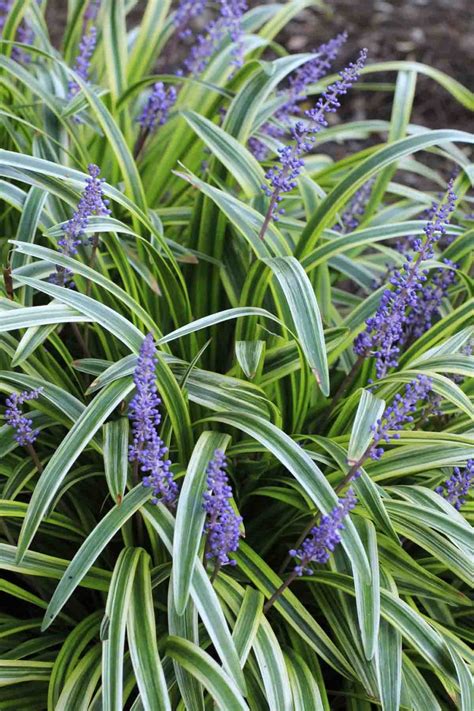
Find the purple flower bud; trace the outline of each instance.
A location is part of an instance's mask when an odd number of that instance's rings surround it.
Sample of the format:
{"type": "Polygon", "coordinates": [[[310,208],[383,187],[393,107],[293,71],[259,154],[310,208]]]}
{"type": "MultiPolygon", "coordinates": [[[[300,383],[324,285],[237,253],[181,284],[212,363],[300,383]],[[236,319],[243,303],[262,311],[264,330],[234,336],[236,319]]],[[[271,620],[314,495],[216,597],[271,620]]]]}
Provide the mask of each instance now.
{"type": "MultiPolygon", "coordinates": [[[[452,181],[449,181],[446,200],[433,207],[431,218],[424,229],[426,237],[424,242],[417,239],[412,243],[417,254],[416,259],[408,259],[402,267],[394,272],[390,279],[391,288],[384,289],[377,312],[366,321],[366,328],[355,340],[354,351],[362,357],[376,356],[376,371],[379,378],[384,376],[389,368],[397,366],[400,349],[410,331],[409,326],[412,313],[420,321],[420,310],[423,311],[422,301],[426,298],[432,299],[439,306],[439,290],[435,284],[435,295],[431,296],[431,290],[424,290],[423,286],[428,278],[422,262],[433,257],[433,245],[445,235],[449,218],[455,207],[456,196],[452,190],[452,181]]],[[[449,286],[443,278],[442,291],[449,286]]],[[[417,334],[423,326],[415,324],[417,334]]],[[[430,325],[433,310],[430,306],[430,325]]]]}
{"type": "MultiPolygon", "coordinates": [[[[24,44],[32,45],[35,37],[34,32],[24,19],[23,19],[18,27],[15,40],[24,44]]],[[[0,37],[1,35],[8,15],[13,5],[13,0],[0,0],[0,37]]],[[[31,63],[31,55],[19,47],[12,47],[12,58],[16,61],[25,64],[31,63]]]]}
{"type": "Polygon", "coordinates": [[[469,459],[464,470],[462,472],[459,467],[454,467],[452,476],[441,485],[434,490],[442,496],[458,510],[465,502],[470,488],[474,479],[474,459],[469,459]]]}
{"type": "MultiPolygon", "coordinates": [[[[109,201],[105,199],[102,189],[102,185],[104,179],[99,178],[100,170],[98,166],[91,164],[88,166],[89,176],[86,180],[86,185],[78,204],[77,208],[72,217],[65,225],[63,237],[58,242],[61,253],[67,256],[72,256],[76,254],[79,247],[82,243],[85,228],[86,228],[92,215],[110,215],[110,210],[108,207],[109,201]]],[[[58,268],[56,273],[50,278],[53,283],[63,284],[69,282],[72,275],[70,271],[63,268],[58,268]]]]}
{"type": "Polygon", "coordinates": [[[179,37],[183,39],[190,36],[191,32],[188,26],[192,19],[202,14],[206,6],[206,0],[180,0],[173,17],[173,23],[177,29],[179,37]]]}
{"type": "Polygon", "coordinates": [[[352,489],[349,489],[345,498],[341,498],[338,503],[330,513],[322,516],[319,524],[312,528],[309,535],[305,539],[299,549],[293,549],[289,551],[289,555],[297,560],[298,562],[294,569],[299,576],[306,574],[311,575],[314,571],[308,566],[312,562],[323,564],[329,560],[330,554],[341,540],[339,531],[344,529],[344,525],[343,520],[355,506],[357,501],[352,489]]]}
{"type": "Polygon", "coordinates": [[[274,219],[278,220],[279,211],[278,204],[282,199],[281,194],[289,192],[297,186],[296,179],[300,174],[304,165],[304,161],[301,156],[310,151],[313,147],[314,135],[327,126],[326,114],[333,112],[340,106],[338,97],[346,93],[358,78],[367,58],[367,50],[363,49],[356,63],[349,64],[340,74],[340,80],[329,86],[318,100],[315,107],[305,112],[307,123],[299,121],[294,125],[291,132],[294,142],[292,146],[285,146],[279,150],[279,165],[269,169],[265,175],[270,185],[263,186],[263,190],[270,199],[269,211],[274,219]]]}
{"type": "Polygon", "coordinates": [[[157,126],[165,124],[168,118],[169,111],[173,106],[176,101],[177,96],[177,92],[174,86],[165,87],[162,81],[154,84],[152,92],[148,99],[144,108],[138,120],[142,127],[148,131],[152,131],[157,126]]]}
{"type": "Polygon", "coordinates": [[[26,402],[38,398],[44,388],[38,388],[31,391],[26,391],[19,393],[12,393],[6,400],[7,409],[5,411],[5,418],[7,422],[16,432],[15,437],[16,441],[22,446],[31,445],[37,438],[39,431],[32,429],[33,421],[24,415],[21,406],[26,402]]]}
{"type": "Polygon", "coordinates": [[[370,198],[375,178],[371,178],[356,192],[347,208],[341,218],[341,225],[335,225],[334,230],[345,233],[356,229],[360,222],[360,217],[364,215],[366,206],[370,198]]]}
{"type": "Polygon", "coordinates": [[[379,460],[384,453],[384,449],[379,443],[389,443],[391,440],[400,438],[399,432],[407,425],[413,422],[413,415],[416,411],[418,403],[427,401],[432,394],[432,380],[428,376],[420,375],[405,385],[405,391],[403,395],[396,394],[390,406],[386,407],[381,418],[373,428],[373,443],[369,451],[368,456],[374,460],[379,460]]]}
{"type": "Polygon", "coordinates": [[[136,388],[136,393],[129,405],[129,417],[132,423],[133,441],[129,448],[129,460],[137,463],[143,475],[143,485],[152,489],[153,495],[151,503],[162,503],[171,507],[175,504],[179,488],[173,480],[170,461],[167,457],[168,451],[163,441],[159,436],[157,429],[161,421],[161,416],[158,408],[161,403],[155,383],[156,351],[153,336],[150,332],[145,338],[141,347],[134,375],[134,381],[136,388]]]}
{"type": "Polygon", "coordinates": [[[84,13],[84,24],[90,22],[94,22],[97,18],[100,8],[101,4],[101,0],[90,0],[86,9],[84,13]]]}
{"type": "Polygon", "coordinates": [[[241,517],[236,515],[230,503],[232,496],[232,491],[226,471],[227,462],[224,454],[221,450],[216,450],[207,470],[207,490],[204,495],[204,508],[207,514],[204,530],[207,534],[206,559],[215,559],[219,566],[230,564],[235,566],[235,561],[229,557],[229,553],[237,551],[239,545],[241,517]]]}
{"type": "MultiPolygon", "coordinates": [[[[79,51],[75,61],[74,69],[84,82],[88,82],[91,59],[94,52],[97,40],[97,31],[95,26],[91,26],[84,34],[79,45],[79,51]]],[[[74,97],[80,90],[79,84],[72,80],[69,83],[69,89],[68,98],[70,99],[74,97]]]]}
{"type": "Polygon", "coordinates": [[[233,43],[232,53],[234,57],[231,63],[238,67],[242,65],[242,54],[243,50],[242,39],[241,19],[247,8],[246,0],[219,0],[219,16],[207,25],[204,32],[198,36],[184,64],[190,74],[195,75],[202,73],[208,64],[209,60],[225,37],[229,36],[233,43]]]}

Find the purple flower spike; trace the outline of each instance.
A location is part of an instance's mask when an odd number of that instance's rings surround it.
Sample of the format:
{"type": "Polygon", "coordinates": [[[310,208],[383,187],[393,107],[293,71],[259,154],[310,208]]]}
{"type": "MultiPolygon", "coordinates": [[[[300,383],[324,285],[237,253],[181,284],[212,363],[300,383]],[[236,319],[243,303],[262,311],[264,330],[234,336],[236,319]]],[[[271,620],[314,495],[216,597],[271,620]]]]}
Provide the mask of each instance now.
{"type": "Polygon", "coordinates": [[[308,566],[312,562],[323,564],[329,560],[329,556],[341,539],[339,531],[344,529],[344,519],[355,506],[357,501],[352,489],[349,489],[345,498],[341,498],[338,503],[330,513],[322,516],[319,524],[312,528],[299,549],[293,549],[289,551],[289,555],[299,561],[294,569],[298,576],[306,574],[311,575],[314,571],[308,566]]]}
{"type": "Polygon", "coordinates": [[[447,198],[437,206],[433,207],[431,218],[425,227],[425,241],[418,239],[413,240],[413,246],[417,256],[406,255],[406,261],[401,269],[396,270],[390,279],[391,288],[387,288],[383,293],[380,304],[374,316],[366,320],[366,328],[355,340],[354,350],[360,357],[376,356],[376,371],[379,378],[383,377],[389,368],[397,366],[400,349],[409,325],[410,313],[416,313],[419,301],[419,294],[427,280],[427,270],[423,268],[422,262],[434,256],[433,246],[446,234],[446,228],[450,215],[455,208],[456,196],[452,190],[453,180],[448,183],[447,198]]]}
{"type": "Polygon", "coordinates": [[[193,75],[197,75],[203,72],[215,51],[226,35],[229,35],[234,44],[232,51],[234,58],[231,63],[238,67],[242,65],[242,35],[241,22],[242,16],[247,9],[247,4],[245,0],[219,0],[219,6],[220,10],[218,18],[210,22],[203,33],[198,36],[184,64],[188,72],[193,75]]]}
{"type": "Polygon", "coordinates": [[[0,0],[0,32],[2,32],[6,21],[7,16],[13,4],[13,0],[0,0]]]}
{"type": "Polygon", "coordinates": [[[133,441],[129,448],[129,461],[138,463],[139,470],[143,473],[143,485],[152,489],[153,495],[151,502],[155,504],[162,503],[169,506],[173,506],[177,500],[178,489],[171,472],[171,462],[167,457],[168,451],[163,441],[159,436],[157,429],[161,421],[161,416],[158,408],[161,403],[155,383],[155,374],[157,358],[153,336],[150,332],[145,338],[141,347],[134,375],[134,381],[136,388],[136,393],[129,405],[129,417],[132,423],[133,441]]]}
{"type": "Polygon", "coordinates": [[[432,380],[428,376],[420,375],[405,385],[405,391],[403,395],[399,393],[395,395],[391,405],[384,410],[382,417],[373,428],[374,435],[373,442],[369,455],[372,459],[377,460],[383,455],[384,449],[380,446],[380,442],[389,443],[391,439],[399,439],[400,436],[399,432],[404,426],[413,422],[413,415],[417,408],[418,403],[426,401],[430,397],[432,390],[432,380]],[[391,430],[393,434],[388,434],[391,430]]]}
{"type": "Polygon", "coordinates": [[[342,214],[341,225],[336,225],[334,229],[341,232],[346,233],[356,229],[360,222],[360,218],[364,215],[366,207],[371,195],[375,178],[371,178],[355,193],[346,211],[342,214]]]}
{"type": "Polygon", "coordinates": [[[39,430],[32,429],[33,421],[24,415],[21,406],[26,402],[32,400],[37,399],[43,390],[42,388],[38,388],[31,391],[26,391],[19,393],[12,393],[6,400],[7,409],[5,411],[5,418],[8,424],[16,431],[15,438],[20,445],[25,446],[33,444],[39,434],[39,430]]]}
{"type": "MultiPolygon", "coordinates": [[[[306,90],[309,85],[315,83],[325,76],[331,67],[341,47],[347,39],[347,33],[342,33],[321,46],[314,51],[317,56],[297,69],[289,78],[289,89],[280,91],[279,95],[288,97],[286,101],[275,113],[275,117],[280,123],[267,122],[260,129],[264,134],[277,138],[285,135],[291,122],[293,115],[300,113],[299,103],[307,99],[306,90]]],[[[268,150],[264,143],[252,136],[248,142],[248,147],[258,161],[264,161],[268,156],[268,150]]]]}
{"type": "Polygon", "coordinates": [[[216,450],[207,470],[207,490],[204,495],[204,508],[207,514],[207,518],[204,529],[207,534],[206,559],[215,559],[219,566],[230,564],[235,566],[235,561],[229,557],[229,553],[237,551],[239,545],[241,517],[236,515],[230,503],[232,496],[232,491],[226,471],[227,464],[225,455],[221,450],[216,450]]]}
{"type": "MultiPolygon", "coordinates": [[[[86,185],[79,202],[77,208],[72,217],[65,225],[63,237],[58,242],[61,253],[67,256],[74,256],[83,242],[84,232],[92,215],[99,215],[103,216],[110,215],[109,202],[104,196],[102,189],[103,179],[99,177],[100,171],[98,166],[91,163],[88,167],[89,176],[86,180],[86,185]]],[[[54,283],[71,285],[71,271],[58,266],[56,274],[49,278],[54,283]]]]}
{"type": "Polygon", "coordinates": [[[430,328],[435,318],[438,314],[443,301],[447,297],[449,288],[455,283],[457,277],[456,273],[457,265],[448,259],[443,259],[448,269],[437,269],[429,282],[424,285],[419,291],[417,301],[409,315],[408,330],[410,336],[417,338],[430,328]]]}
{"type": "Polygon", "coordinates": [[[162,81],[154,84],[152,92],[138,120],[144,130],[151,131],[157,126],[160,126],[166,123],[170,110],[176,102],[177,92],[175,86],[170,86],[166,89],[162,81]]]}
{"type": "Polygon", "coordinates": [[[298,102],[303,101],[307,99],[306,90],[308,86],[317,82],[323,78],[331,68],[342,46],[346,42],[348,35],[344,32],[331,39],[315,50],[316,57],[312,60],[299,67],[289,79],[290,91],[289,101],[278,113],[280,118],[284,118],[283,111],[288,118],[288,114],[299,113],[298,102]]]}
{"type": "Polygon", "coordinates": [[[474,479],[474,459],[469,459],[464,470],[461,471],[459,467],[454,467],[452,476],[442,485],[437,487],[435,491],[442,496],[458,510],[465,502],[470,488],[474,479]]]}
{"type": "Polygon", "coordinates": [[[90,0],[90,1],[85,11],[84,16],[84,23],[93,22],[97,19],[101,4],[101,0],[90,0]]]}
{"type": "Polygon", "coordinates": [[[177,29],[178,35],[181,39],[185,39],[191,35],[191,31],[188,26],[192,19],[202,14],[206,6],[206,0],[180,0],[173,19],[173,23],[177,29]]]}
{"type": "MultiPolygon", "coordinates": [[[[298,121],[292,129],[293,145],[279,149],[279,165],[270,169],[265,176],[270,184],[261,187],[270,199],[270,206],[267,214],[277,221],[284,211],[278,207],[282,199],[282,193],[290,192],[296,185],[296,179],[300,174],[304,165],[304,160],[300,157],[312,149],[316,134],[328,125],[325,115],[336,111],[340,104],[338,97],[345,94],[358,78],[367,58],[367,50],[363,49],[356,63],[349,64],[340,74],[340,80],[329,86],[317,102],[315,107],[305,112],[307,122],[298,121]]],[[[266,217],[260,236],[263,237],[269,217],[266,217]]]]}
{"type": "MultiPolygon", "coordinates": [[[[84,34],[79,45],[79,50],[74,67],[75,72],[86,82],[88,82],[91,59],[94,52],[97,40],[97,31],[95,26],[91,26],[84,34]]],[[[70,99],[80,92],[80,85],[74,81],[70,81],[68,97],[70,99]]]]}

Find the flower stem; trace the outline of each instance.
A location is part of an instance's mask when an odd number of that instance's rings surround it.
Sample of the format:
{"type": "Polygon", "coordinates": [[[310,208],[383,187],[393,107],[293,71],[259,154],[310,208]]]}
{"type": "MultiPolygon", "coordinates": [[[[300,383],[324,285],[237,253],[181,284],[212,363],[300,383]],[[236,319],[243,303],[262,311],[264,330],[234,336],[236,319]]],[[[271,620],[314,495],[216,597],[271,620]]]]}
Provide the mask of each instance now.
{"type": "Polygon", "coordinates": [[[293,570],[288,577],[281,585],[272,595],[269,599],[265,604],[263,608],[264,615],[268,612],[275,602],[285,591],[297,577],[297,573],[293,570]]]}
{"type": "Polygon", "coordinates": [[[32,443],[26,443],[25,447],[29,454],[35,466],[40,474],[43,472],[43,467],[34,447],[32,443]]]}
{"type": "Polygon", "coordinates": [[[346,375],[342,381],[333,398],[331,404],[329,412],[330,415],[334,411],[336,406],[345,393],[348,388],[352,385],[356,378],[359,372],[364,360],[364,356],[360,354],[351,369],[346,375]]]}
{"type": "Polygon", "coordinates": [[[8,298],[13,301],[14,299],[14,293],[12,275],[12,270],[10,264],[6,264],[8,265],[3,269],[3,275],[6,293],[8,298]]]}

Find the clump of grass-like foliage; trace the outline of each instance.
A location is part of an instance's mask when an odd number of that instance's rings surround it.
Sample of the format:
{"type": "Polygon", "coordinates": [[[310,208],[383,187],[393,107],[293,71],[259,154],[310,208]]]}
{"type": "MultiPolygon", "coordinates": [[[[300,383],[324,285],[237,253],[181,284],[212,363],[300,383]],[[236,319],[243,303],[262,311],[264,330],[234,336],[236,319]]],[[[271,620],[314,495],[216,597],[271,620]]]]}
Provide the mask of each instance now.
{"type": "Polygon", "coordinates": [[[470,273],[474,232],[470,133],[416,125],[410,121],[420,78],[440,83],[447,98],[466,113],[474,107],[473,93],[443,73],[416,62],[374,63],[363,48],[344,69],[338,56],[347,36],[337,36],[312,53],[291,55],[277,42],[281,29],[312,0],[247,7],[244,1],[149,0],[139,24],[128,21],[136,2],[70,0],[61,51],[52,47],[44,17],[46,2],[0,2],[0,173],[2,285],[0,299],[0,519],[0,709],[94,711],[238,710],[279,711],[472,709],[472,631],[467,624],[472,586],[473,375],[473,281],[470,273]],[[392,118],[350,120],[353,92],[386,91],[392,118]],[[342,159],[334,160],[333,142],[348,146],[342,159]]]}

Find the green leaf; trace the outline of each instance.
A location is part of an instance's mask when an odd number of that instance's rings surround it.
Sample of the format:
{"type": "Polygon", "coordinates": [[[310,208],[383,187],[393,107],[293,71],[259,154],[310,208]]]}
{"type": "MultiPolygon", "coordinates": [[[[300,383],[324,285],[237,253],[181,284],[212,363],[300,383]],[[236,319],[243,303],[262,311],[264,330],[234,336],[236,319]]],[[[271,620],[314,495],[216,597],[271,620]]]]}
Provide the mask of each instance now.
{"type": "MultiPolygon", "coordinates": [[[[245,693],[245,681],[240,666],[239,658],[216,594],[200,561],[196,561],[191,589],[191,595],[208,634],[227,672],[234,680],[240,689],[245,693]]],[[[142,513],[156,531],[170,553],[172,549],[172,544],[174,524],[174,520],[171,514],[161,505],[156,506],[146,505],[142,513]]]]}
{"type": "Polygon", "coordinates": [[[101,647],[98,643],[84,655],[70,675],[60,695],[55,707],[55,711],[68,711],[73,708],[80,708],[81,704],[84,708],[88,708],[93,696],[98,681],[100,677],[101,670],[100,661],[101,647]]]}
{"type": "Polygon", "coordinates": [[[351,433],[347,456],[348,463],[352,465],[360,461],[367,450],[373,439],[373,427],[381,417],[385,408],[385,401],[372,395],[372,393],[364,389],[362,392],[351,433]]]}
{"type": "Polygon", "coordinates": [[[248,711],[248,707],[238,688],[233,681],[218,665],[213,659],[196,645],[186,640],[171,636],[168,639],[166,648],[167,654],[197,679],[208,691],[220,708],[230,711],[248,711]]]}
{"type": "MultiPolygon", "coordinates": [[[[383,711],[397,711],[400,707],[400,700],[402,677],[402,637],[399,631],[382,618],[377,642],[376,661],[378,687],[383,711]]],[[[397,596],[397,589],[392,579],[383,568],[381,575],[383,583],[393,594],[397,596]]]]}
{"type": "Polygon", "coordinates": [[[52,662],[31,661],[0,659],[0,688],[12,684],[22,684],[33,681],[48,681],[52,666],[52,662]]]}
{"type": "Polygon", "coordinates": [[[376,653],[380,619],[380,593],[379,566],[376,531],[371,521],[363,520],[359,529],[366,548],[373,577],[368,585],[354,569],[354,581],[356,597],[357,612],[365,657],[370,661],[376,653]]]}
{"type": "Polygon", "coordinates": [[[313,373],[324,395],[328,397],[330,390],[329,374],[322,321],[316,297],[312,286],[304,270],[298,261],[292,257],[265,259],[265,263],[270,267],[278,280],[288,304],[295,330],[309,366],[313,373]]]}
{"type": "Polygon", "coordinates": [[[148,554],[143,550],[139,559],[132,590],[127,625],[127,633],[131,657],[143,707],[147,711],[171,711],[171,704],[168,695],[166,681],[160,659],[156,636],[156,626],[148,554]]]}
{"type": "MultiPolygon", "coordinates": [[[[265,447],[289,470],[304,489],[316,506],[325,513],[329,513],[337,503],[337,497],[320,470],[302,448],[285,433],[274,425],[252,414],[246,414],[242,413],[221,413],[210,418],[230,425],[245,432],[253,437],[265,447]]],[[[351,560],[353,567],[357,569],[364,580],[369,582],[371,577],[370,568],[366,554],[355,528],[349,518],[341,535],[342,544],[351,560]]]]}
{"type": "Polygon", "coordinates": [[[102,663],[102,689],[103,711],[112,711],[123,708],[123,662],[127,619],[137,566],[142,553],[140,549],[125,548],[121,551],[115,566],[108,594],[104,620],[107,621],[107,632],[103,640],[102,663]]]}
{"type": "Polygon", "coordinates": [[[124,0],[105,0],[103,15],[104,20],[103,25],[103,42],[106,71],[111,94],[114,100],[123,92],[126,86],[127,60],[127,43],[123,40],[126,36],[126,17],[124,0]]]}
{"type": "Polygon", "coordinates": [[[204,117],[192,111],[183,111],[182,114],[187,122],[211,150],[214,155],[219,159],[238,183],[247,197],[251,198],[260,194],[262,185],[264,181],[264,172],[260,165],[247,148],[221,128],[204,117]]]}
{"type": "Polygon", "coordinates": [[[302,657],[290,649],[285,656],[293,698],[294,711],[324,711],[324,708],[320,692],[315,679],[310,669],[302,657]]]}
{"type": "Polygon", "coordinates": [[[396,141],[376,151],[372,155],[357,166],[342,180],[338,182],[336,186],[320,204],[306,226],[296,247],[295,256],[306,256],[312,249],[325,227],[334,224],[337,212],[357,190],[365,182],[375,173],[394,162],[415,152],[451,141],[470,144],[474,142],[474,135],[461,131],[444,129],[427,132],[396,141]]]}
{"type": "Polygon", "coordinates": [[[203,432],[197,442],[188,465],[186,474],[178,502],[173,543],[173,575],[174,601],[177,614],[183,615],[188,601],[195,564],[201,541],[205,517],[205,513],[203,505],[207,479],[207,468],[216,450],[225,451],[230,440],[230,436],[212,432],[203,432]]]}
{"type": "Polygon", "coordinates": [[[18,556],[20,561],[28,548],[39,526],[69,470],[103,423],[107,418],[132,389],[132,384],[121,381],[117,381],[100,393],[83,412],[54,453],[40,477],[33,492],[26,517],[21,530],[18,545],[18,556]]]}
{"type": "Polygon", "coordinates": [[[104,516],[84,542],[73,558],[55,591],[50,601],[45,615],[42,630],[47,629],[70,597],[75,589],[107,544],[126,522],[147,500],[150,496],[150,491],[140,484],[128,493],[124,498],[120,506],[115,506],[104,516]]]}
{"type": "Polygon", "coordinates": [[[254,645],[254,651],[262,678],[265,691],[265,695],[270,708],[276,711],[284,711],[291,707],[291,694],[288,673],[283,653],[277,638],[271,626],[265,618],[263,618],[257,633],[258,644],[254,645]]]}
{"type": "Polygon", "coordinates": [[[128,65],[128,75],[129,81],[136,81],[142,76],[151,70],[155,60],[155,55],[162,37],[163,27],[170,5],[170,0],[148,0],[144,15],[139,26],[139,30],[130,53],[130,57],[128,65]]]}
{"type": "Polygon", "coordinates": [[[114,502],[120,504],[126,488],[128,468],[128,454],[129,422],[128,418],[122,417],[117,420],[106,423],[103,428],[104,440],[103,450],[104,452],[104,466],[105,474],[110,493],[114,502]]]}
{"type": "Polygon", "coordinates": [[[265,350],[265,341],[258,340],[254,341],[235,341],[235,352],[239,364],[247,378],[253,379],[256,375],[262,362],[265,350]]]}
{"type": "Polygon", "coordinates": [[[71,632],[67,636],[56,657],[52,671],[48,691],[48,711],[55,711],[57,702],[68,678],[74,671],[83,652],[94,638],[98,635],[100,620],[103,611],[96,611],[81,620],[71,632]]]}
{"type": "MultiPolygon", "coordinates": [[[[173,585],[171,581],[168,587],[168,630],[169,634],[186,639],[194,643],[199,645],[199,621],[196,607],[192,601],[188,601],[185,612],[182,616],[177,615],[173,597],[173,585]]],[[[187,671],[180,666],[177,662],[173,662],[173,666],[178,686],[186,709],[198,711],[205,711],[203,690],[202,685],[187,671]]]]}
{"type": "Polygon", "coordinates": [[[248,656],[252,647],[262,619],[264,597],[260,592],[249,586],[244,589],[245,591],[233,631],[233,637],[236,648],[238,652],[242,668],[244,667],[248,656]]]}
{"type": "MultiPolygon", "coordinates": [[[[135,352],[139,350],[143,337],[140,331],[115,310],[101,303],[90,297],[67,288],[22,276],[16,276],[17,280],[34,288],[40,292],[45,293],[88,317],[80,320],[90,320],[100,324],[135,352]]],[[[45,321],[42,323],[50,323],[53,321],[45,321]]]]}

